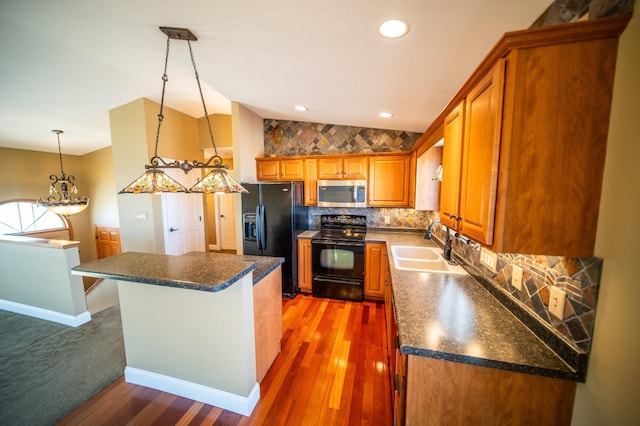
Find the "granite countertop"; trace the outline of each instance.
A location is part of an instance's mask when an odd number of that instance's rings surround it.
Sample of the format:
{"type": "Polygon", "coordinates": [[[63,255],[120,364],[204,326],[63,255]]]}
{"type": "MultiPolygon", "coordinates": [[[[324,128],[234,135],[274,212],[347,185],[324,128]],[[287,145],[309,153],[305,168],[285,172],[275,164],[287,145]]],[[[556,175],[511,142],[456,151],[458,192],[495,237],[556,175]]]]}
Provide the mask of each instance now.
{"type": "Polygon", "coordinates": [[[72,274],[134,282],[205,291],[216,292],[225,289],[242,277],[255,269],[258,264],[254,261],[248,261],[239,256],[222,257],[184,256],[176,256],[148,253],[127,252],[79,265],[71,269],[72,274]]]}
{"type": "Polygon", "coordinates": [[[211,259],[217,262],[222,262],[226,260],[230,260],[234,261],[241,260],[247,262],[251,262],[257,264],[253,272],[253,284],[255,285],[271,272],[284,263],[284,258],[278,257],[243,255],[228,254],[207,252],[190,252],[184,255],[189,256],[211,259]]]}
{"type": "Polygon", "coordinates": [[[307,230],[297,235],[297,238],[312,238],[320,231],[316,230],[307,230]]]}
{"type": "Polygon", "coordinates": [[[401,353],[428,357],[475,365],[572,380],[579,380],[577,372],[518,319],[477,281],[471,275],[453,275],[401,270],[395,269],[390,248],[394,245],[429,246],[437,247],[436,243],[424,239],[424,233],[367,232],[367,242],[379,241],[387,244],[393,291],[393,301],[401,353]]]}

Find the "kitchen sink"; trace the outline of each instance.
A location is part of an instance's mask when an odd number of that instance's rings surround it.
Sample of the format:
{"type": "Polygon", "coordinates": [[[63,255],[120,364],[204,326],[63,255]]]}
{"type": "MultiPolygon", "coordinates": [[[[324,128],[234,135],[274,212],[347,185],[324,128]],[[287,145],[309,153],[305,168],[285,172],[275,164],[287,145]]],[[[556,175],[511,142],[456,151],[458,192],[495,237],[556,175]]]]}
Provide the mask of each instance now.
{"type": "Polygon", "coordinates": [[[442,250],[434,247],[412,246],[392,246],[391,251],[395,269],[423,272],[454,274],[468,274],[460,265],[450,265],[441,255],[442,250]]]}

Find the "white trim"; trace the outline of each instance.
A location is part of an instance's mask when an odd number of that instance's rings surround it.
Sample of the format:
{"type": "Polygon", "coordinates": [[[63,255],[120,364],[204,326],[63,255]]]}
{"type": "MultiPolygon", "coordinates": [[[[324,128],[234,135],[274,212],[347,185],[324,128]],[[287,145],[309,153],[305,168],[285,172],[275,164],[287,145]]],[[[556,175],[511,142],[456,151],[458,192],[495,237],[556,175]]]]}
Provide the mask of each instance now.
{"type": "Polygon", "coordinates": [[[260,397],[260,388],[257,381],[247,398],[242,396],[195,383],[156,373],[127,366],[124,371],[125,379],[126,382],[151,388],[208,404],[246,416],[250,416],[260,397]]]}
{"type": "Polygon", "coordinates": [[[54,322],[69,326],[76,327],[88,322],[92,319],[89,310],[75,316],[61,313],[41,308],[0,299],[0,309],[16,313],[54,322]]]}

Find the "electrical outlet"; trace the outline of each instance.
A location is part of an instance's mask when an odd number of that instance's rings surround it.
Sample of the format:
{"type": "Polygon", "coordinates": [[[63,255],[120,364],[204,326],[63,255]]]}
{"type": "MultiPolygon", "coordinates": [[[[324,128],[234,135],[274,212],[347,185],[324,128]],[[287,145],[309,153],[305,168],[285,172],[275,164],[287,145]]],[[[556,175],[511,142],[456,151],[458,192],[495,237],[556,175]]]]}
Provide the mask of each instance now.
{"type": "Polygon", "coordinates": [[[384,223],[386,224],[390,224],[390,216],[384,216],[384,223]]]}
{"type": "Polygon", "coordinates": [[[564,308],[566,297],[566,293],[558,287],[552,286],[551,289],[549,299],[549,312],[558,319],[562,320],[564,316],[564,308]]]}
{"type": "Polygon", "coordinates": [[[147,213],[145,212],[136,212],[136,220],[140,221],[145,220],[147,220],[147,213]]]}
{"type": "Polygon", "coordinates": [[[485,248],[481,248],[480,255],[480,260],[481,264],[485,265],[488,269],[494,272],[497,272],[497,254],[485,248]]]}
{"type": "Polygon", "coordinates": [[[511,283],[513,287],[520,291],[522,290],[523,273],[523,269],[521,267],[516,265],[512,265],[512,279],[511,283]]]}

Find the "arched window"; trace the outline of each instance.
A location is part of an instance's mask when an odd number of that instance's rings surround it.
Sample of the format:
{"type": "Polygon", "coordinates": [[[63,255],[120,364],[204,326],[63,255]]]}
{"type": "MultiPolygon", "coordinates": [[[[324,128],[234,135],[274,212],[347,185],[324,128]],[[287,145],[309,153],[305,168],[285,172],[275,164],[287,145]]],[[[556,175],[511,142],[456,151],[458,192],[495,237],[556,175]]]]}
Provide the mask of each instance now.
{"type": "Polygon", "coordinates": [[[44,233],[52,231],[71,231],[69,222],[62,216],[52,212],[37,204],[36,200],[23,199],[0,201],[0,234],[24,235],[44,233]]]}

